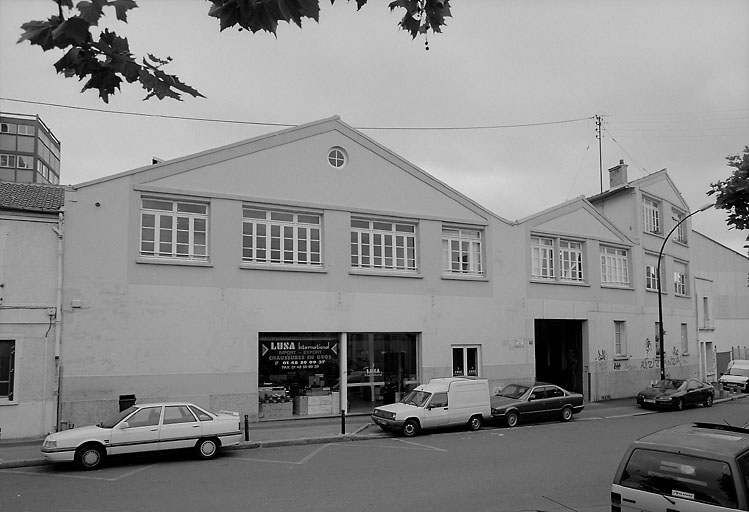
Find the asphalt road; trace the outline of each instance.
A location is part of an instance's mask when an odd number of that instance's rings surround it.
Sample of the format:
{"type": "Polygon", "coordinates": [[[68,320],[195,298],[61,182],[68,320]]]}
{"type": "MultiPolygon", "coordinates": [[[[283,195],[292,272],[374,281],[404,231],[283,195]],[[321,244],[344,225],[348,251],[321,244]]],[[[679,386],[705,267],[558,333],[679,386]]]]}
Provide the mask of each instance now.
{"type": "Polygon", "coordinates": [[[306,511],[336,512],[431,511],[498,511],[601,512],[609,510],[610,480],[628,441],[663,427],[690,421],[714,421],[742,425],[749,420],[749,401],[743,400],[702,408],[640,416],[519,426],[515,428],[485,428],[476,433],[459,430],[421,435],[415,438],[385,438],[367,441],[230,451],[214,461],[198,461],[184,454],[123,460],[93,472],[81,472],[70,466],[45,466],[0,470],[0,512],[201,511],[252,511],[275,512],[306,511]]]}

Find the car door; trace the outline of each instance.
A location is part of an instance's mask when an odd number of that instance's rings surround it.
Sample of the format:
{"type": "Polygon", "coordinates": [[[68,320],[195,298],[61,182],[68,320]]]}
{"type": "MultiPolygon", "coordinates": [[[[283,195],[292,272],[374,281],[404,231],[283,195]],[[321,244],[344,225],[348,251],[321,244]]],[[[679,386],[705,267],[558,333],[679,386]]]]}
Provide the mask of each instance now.
{"type": "Polygon", "coordinates": [[[110,442],[110,454],[121,454],[152,451],[158,450],[160,421],[162,412],[162,406],[142,407],[119,423],[113,427],[110,442]]]}
{"type": "Polygon", "coordinates": [[[439,427],[447,425],[449,420],[449,412],[448,395],[445,391],[433,394],[429,402],[426,406],[424,413],[424,428],[430,428],[439,427]]]}
{"type": "Polygon", "coordinates": [[[565,394],[562,389],[553,385],[545,386],[546,406],[544,416],[548,418],[553,417],[557,417],[561,415],[561,411],[565,403],[565,394]]]}
{"type": "Polygon", "coordinates": [[[526,419],[533,421],[541,420],[547,412],[548,406],[544,386],[535,386],[530,392],[526,403],[521,411],[521,415],[524,415],[526,419]]]}
{"type": "Polygon", "coordinates": [[[187,405],[165,405],[164,412],[159,441],[159,450],[164,450],[184,448],[192,448],[201,435],[201,424],[190,410],[187,405]]]}

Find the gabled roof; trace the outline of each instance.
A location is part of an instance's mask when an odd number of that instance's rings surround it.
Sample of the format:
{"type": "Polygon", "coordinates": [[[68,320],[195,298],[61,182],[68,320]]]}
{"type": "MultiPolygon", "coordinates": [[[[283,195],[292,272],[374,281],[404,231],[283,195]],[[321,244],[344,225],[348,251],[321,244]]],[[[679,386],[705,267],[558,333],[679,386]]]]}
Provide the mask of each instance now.
{"type": "Polygon", "coordinates": [[[660,182],[665,182],[672,190],[674,195],[677,196],[682,208],[688,209],[688,206],[682,195],[668,174],[665,168],[641,178],[636,179],[624,184],[587,198],[592,203],[597,203],[623,192],[628,192],[634,189],[638,189],[642,190],[660,182]]]}
{"type": "Polygon", "coordinates": [[[636,244],[631,239],[604,216],[582,195],[576,198],[516,221],[518,225],[527,224],[530,229],[550,232],[567,235],[576,235],[599,240],[617,241],[631,246],[636,244]]]}
{"type": "Polygon", "coordinates": [[[327,133],[336,132],[350,139],[390,164],[423,183],[438,193],[448,197],[468,210],[483,218],[494,217],[504,222],[508,222],[461,193],[411,163],[344,122],[337,115],[328,118],[267,134],[189,155],[130,170],[109,176],[74,185],[74,190],[80,189],[127,176],[131,178],[136,188],[155,187],[170,183],[169,178],[198,169],[218,166],[223,162],[277,148],[315,136],[327,133]]]}
{"type": "Polygon", "coordinates": [[[13,210],[34,212],[53,213],[62,211],[64,205],[65,187],[58,185],[48,185],[28,183],[6,182],[0,181],[0,209],[7,210],[13,210]]]}

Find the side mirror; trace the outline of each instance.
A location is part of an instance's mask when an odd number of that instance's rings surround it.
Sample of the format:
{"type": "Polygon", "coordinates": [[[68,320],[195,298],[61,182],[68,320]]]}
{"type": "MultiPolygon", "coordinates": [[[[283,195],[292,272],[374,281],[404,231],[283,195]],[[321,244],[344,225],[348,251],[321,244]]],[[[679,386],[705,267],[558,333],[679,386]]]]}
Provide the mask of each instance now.
{"type": "Polygon", "coordinates": [[[118,427],[116,428],[121,429],[127,429],[130,427],[128,422],[121,422],[122,423],[118,424],[118,427]]]}

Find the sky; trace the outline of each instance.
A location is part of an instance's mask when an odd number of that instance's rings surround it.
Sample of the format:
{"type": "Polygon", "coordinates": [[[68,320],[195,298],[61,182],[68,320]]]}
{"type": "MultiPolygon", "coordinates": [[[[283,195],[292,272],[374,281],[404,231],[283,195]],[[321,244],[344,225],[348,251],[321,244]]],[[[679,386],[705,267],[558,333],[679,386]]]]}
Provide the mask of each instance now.
{"type": "MultiPolygon", "coordinates": [[[[630,181],[665,168],[692,211],[710,202],[709,185],[732,174],[725,159],[749,146],[749,0],[451,0],[452,14],[441,34],[416,39],[398,28],[401,10],[390,11],[385,0],[371,0],[357,13],[355,2],[321,0],[320,22],[305,21],[302,28],[281,23],[276,35],[219,28],[219,21],[206,15],[211,4],[204,0],[140,0],[125,24],[115,20],[113,9],[107,9],[108,27],[129,38],[131,52],[139,57],[149,53],[174,59],[165,69],[207,97],[143,101],[146,92],[137,86],[126,86],[105,105],[94,90],[80,93],[83,83],[56,74],[53,65],[63,54],[16,42],[26,21],[46,19],[57,12],[54,0],[0,0],[0,112],[38,114],[62,143],[61,183],[76,184],[150,164],[154,156],[163,160],[180,157],[333,115],[506,220],[521,219],[582,195],[592,196],[608,188],[608,169],[625,160],[630,181]],[[604,120],[599,154],[595,115],[604,120]]],[[[693,228],[741,254],[747,233],[727,229],[725,211],[712,209],[692,216],[693,228]]]]}

